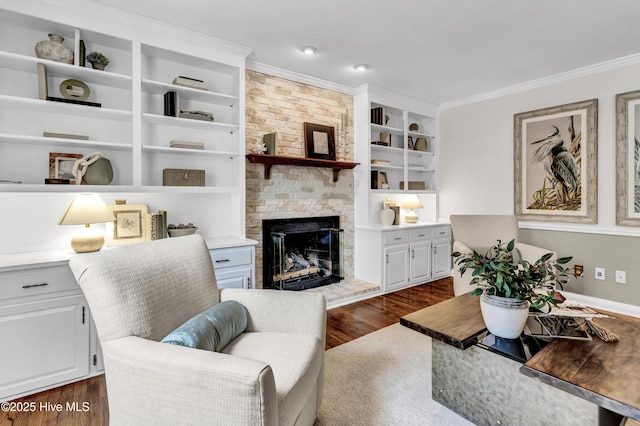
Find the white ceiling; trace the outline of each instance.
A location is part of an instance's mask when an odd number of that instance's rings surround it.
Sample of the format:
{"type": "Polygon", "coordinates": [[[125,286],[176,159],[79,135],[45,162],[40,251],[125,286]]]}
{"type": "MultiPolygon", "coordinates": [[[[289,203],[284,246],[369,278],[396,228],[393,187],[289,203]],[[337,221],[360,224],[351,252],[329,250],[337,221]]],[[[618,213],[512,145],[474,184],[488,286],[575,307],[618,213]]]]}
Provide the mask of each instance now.
{"type": "Polygon", "coordinates": [[[364,0],[230,0],[92,0],[97,2],[147,16],[253,48],[250,60],[354,88],[369,83],[436,103],[453,101],[573,70],[640,52],[640,0],[398,0],[394,1],[364,0]],[[303,55],[299,49],[305,45],[317,46],[319,52],[313,56],[303,55]],[[357,62],[370,64],[370,71],[359,73],[352,69],[357,62]]]}

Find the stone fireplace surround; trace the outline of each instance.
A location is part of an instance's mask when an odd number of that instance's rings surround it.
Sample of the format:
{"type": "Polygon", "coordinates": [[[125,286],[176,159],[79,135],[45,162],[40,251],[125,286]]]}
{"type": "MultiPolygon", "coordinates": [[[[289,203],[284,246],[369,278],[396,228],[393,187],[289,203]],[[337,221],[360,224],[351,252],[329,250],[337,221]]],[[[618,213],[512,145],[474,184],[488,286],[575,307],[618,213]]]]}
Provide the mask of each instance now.
{"type": "MultiPolygon", "coordinates": [[[[262,220],[336,215],[340,217],[340,226],[344,231],[344,271],[345,281],[354,280],[354,170],[341,171],[338,181],[334,183],[332,169],[277,165],[272,167],[270,180],[264,179],[263,165],[246,163],[246,209],[247,237],[262,242],[262,220]]],[[[246,138],[247,154],[266,133],[277,132],[277,154],[305,157],[303,122],[339,127],[342,114],[348,113],[350,123],[345,144],[336,143],[338,159],[353,162],[353,97],[348,95],[252,71],[246,71],[246,138]]],[[[262,288],[262,262],[263,248],[261,242],[256,248],[256,288],[262,288]]]]}

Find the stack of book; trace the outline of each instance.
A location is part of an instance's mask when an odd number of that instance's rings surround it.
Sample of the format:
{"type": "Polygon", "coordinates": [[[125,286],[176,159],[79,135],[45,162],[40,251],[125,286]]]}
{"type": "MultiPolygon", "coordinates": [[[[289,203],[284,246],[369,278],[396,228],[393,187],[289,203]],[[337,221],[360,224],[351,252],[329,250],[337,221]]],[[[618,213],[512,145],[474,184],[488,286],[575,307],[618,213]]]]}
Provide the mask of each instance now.
{"type": "Polygon", "coordinates": [[[385,125],[386,123],[386,112],[384,108],[382,107],[376,107],[371,109],[371,124],[385,125]]]}
{"type": "Polygon", "coordinates": [[[169,91],[164,94],[164,116],[170,116],[177,117],[180,110],[179,101],[179,93],[175,91],[169,91]]]}
{"type": "Polygon", "coordinates": [[[193,78],[184,76],[178,76],[173,80],[172,84],[197,89],[204,90],[208,90],[206,85],[203,80],[193,78]]]}
{"type": "Polygon", "coordinates": [[[147,224],[146,222],[147,230],[146,235],[148,240],[154,240],[166,238],[168,237],[167,228],[167,214],[165,210],[160,210],[156,213],[151,213],[147,215],[147,224]]]}
{"type": "Polygon", "coordinates": [[[183,118],[200,120],[205,121],[209,121],[213,122],[214,118],[213,114],[209,112],[192,110],[180,110],[178,117],[183,118]]]}
{"type": "Polygon", "coordinates": [[[59,130],[47,129],[43,130],[43,137],[61,138],[83,140],[89,140],[89,134],[82,132],[70,132],[59,130]]]}
{"type": "Polygon", "coordinates": [[[187,141],[171,140],[170,143],[170,147],[177,148],[195,149],[204,150],[204,143],[200,142],[187,141]]]}

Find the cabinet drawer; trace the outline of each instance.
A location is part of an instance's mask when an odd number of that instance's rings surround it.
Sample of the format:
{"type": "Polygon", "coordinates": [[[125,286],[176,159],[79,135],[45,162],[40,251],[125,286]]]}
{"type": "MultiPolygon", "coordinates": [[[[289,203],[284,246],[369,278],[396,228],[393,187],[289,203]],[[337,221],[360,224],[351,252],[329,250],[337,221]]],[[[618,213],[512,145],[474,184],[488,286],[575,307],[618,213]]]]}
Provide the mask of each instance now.
{"type": "Polygon", "coordinates": [[[409,240],[409,233],[406,231],[397,231],[393,232],[388,232],[384,233],[384,244],[387,245],[392,244],[407,243],[409,240]]]}
{"type": "Polygon", "coordinates": [[[432,229],[430,228],[423,228],[419,229],[415,229],[410,231],[410,240],[411,242],[427,240],[431,239],[432,233],[432,229]]]}
{"type": "Polygon", "coordinates": [[[242,265],[252,264],[251,248],[231,248],[229,249],[218,249],[210,250],[210,254],[213,262],[214,268],[217,269],[242,265]]]}
{"type": "Polygon", "coordinates": [[[451,228],[448,226],[442,226],[440,227],[434,227],[432,230],[434,239],[445,238],[450,238],[451,236],[451,228]]]}
{"type": "Polygon", "coordinates": [[[4,272],[0,273],[0,300],[39,295],[61,291],[79,289],[75,279],[71,271],[67,265],[56,266],[26,270],[4,272]]]}

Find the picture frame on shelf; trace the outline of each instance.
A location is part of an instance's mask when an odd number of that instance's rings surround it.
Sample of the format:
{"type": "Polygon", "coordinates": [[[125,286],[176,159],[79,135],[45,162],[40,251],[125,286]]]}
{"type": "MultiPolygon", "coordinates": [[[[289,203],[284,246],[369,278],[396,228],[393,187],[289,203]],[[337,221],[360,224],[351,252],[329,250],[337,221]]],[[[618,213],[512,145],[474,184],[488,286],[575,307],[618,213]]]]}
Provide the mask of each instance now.
{"type": "Polygon", "coordinates": [[[597,98],[578,102],[516,114],[514,114],[514,170],[515,210],[519,220],[531,220],[568,222],[592,224],[596,223],[597,209],[597,98]]]}
{"type": "Polygon", "coordinates": [[[49,179],[68,179],[72,185],[76,180],[72,172],[74,166],[77,160],[81,159],[83,156],[82,154],[49,152],[49,179]]]}
{"type": "Polygon", "coordinates": [[[373,170],[371,172],[371,189],[389,189],[389,185],[388,178],[386,172],[373,170]]]}
{"type": "Polygon", "coordinates": [[[146,231],[146,221],[148,214],[148,208],[146,204],[128,204],[116,204],[107,206],[114,216],[114,221],[106,223],[105,230],[107,246],[120,246],[143,242],[147,240],[146,231]]]}
{"type": "Polygon", "coordinates": [[[618,94],[616,96],[616,224],[623,226],[640,226],[640,90],[618,94]]]}
{"type": "Polygon", "coordinates": [[[305,148],[305,154],[307,158],[311,158],[331,160],[335,160],[336,159],[334,127],[327,126],[304,122],[305,148]]]}
{"type": "Polygon", "coordinates": [[[407,143],[407,148],[410,150],[415,150],[415,147],[412,136],[408,136],[407,143]]]}

